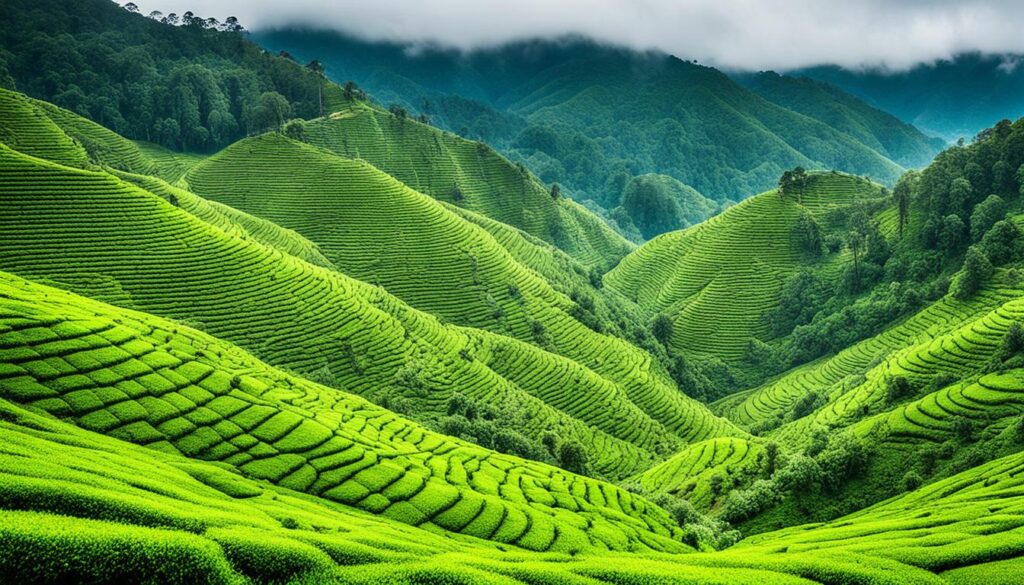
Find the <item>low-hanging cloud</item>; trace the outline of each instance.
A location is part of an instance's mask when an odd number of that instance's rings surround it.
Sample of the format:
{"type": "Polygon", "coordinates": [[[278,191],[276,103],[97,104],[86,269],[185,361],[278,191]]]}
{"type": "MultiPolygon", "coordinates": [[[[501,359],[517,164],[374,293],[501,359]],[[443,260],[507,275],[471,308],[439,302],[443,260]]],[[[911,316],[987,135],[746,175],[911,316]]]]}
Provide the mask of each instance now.
{"type": "Polygon", "coordinates": [[[1024,7],[1019,0],[514,0],[230,0],[185,1],[181,0],[134,0],[145,14],[152,10],[181,13],[190,9],[202,16],[236,16],[252,30],[293,26],[334,29],[368,40],[384,40],[415,44],[427,43],[468,50],[530,38],[578,34],[637,49],[657,49],[685,58],[734,69],[787,69],[829,63],[850,67],[879,67],[897,70],[971,51],[987,53],[1024,52],[1024,7]]]}

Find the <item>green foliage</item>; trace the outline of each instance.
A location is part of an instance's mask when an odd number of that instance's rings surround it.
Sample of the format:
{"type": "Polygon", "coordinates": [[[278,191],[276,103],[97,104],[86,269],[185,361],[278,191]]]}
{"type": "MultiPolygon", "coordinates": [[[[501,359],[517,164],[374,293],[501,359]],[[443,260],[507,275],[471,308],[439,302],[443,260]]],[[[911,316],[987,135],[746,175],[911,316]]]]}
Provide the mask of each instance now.
{"type": "Polygon", "coordinates": [[[957,279],[953,289],[953,295],[957,298],[963,300],[971,298],[991,275],[993,271],[992,264],[983,252],[977,246],[971,246],[965,254],[963,267],[957,279]]]}
{"type": "Polygon", "coordinates": [[[657,315],[651,323],[650,330],[652,336],[664,345],[668,345],[671,341],[673,333],[673,324],[671,319],[665,315],[657,315]]]}
{"type": "Polygon", "coordinates": [[[217,150],[250,133],[281,127],[281,113],[291,110],[299,117],[313,117],[318,114],[321,76],[287,59],[267,54],[228,26],[218,27],[195,16],[203,25],[174,26],[125,11],[113,3],[83,2],[67,5],[56,1],[26,2],[18,0],[4,4],[6,9],[0,32],[7,52],[6,66],[21,90],[85,116],[121,134],[178,149],[205,151],[217,150]],[[50,19],[43,35],[33,24],[40,14],[61,15],[50,19]],[[281,103],[270,104],[265,95],[279,96],[281,103]],[[37,65],[41,61],[49,64],[45,70],[37,65]]]}
{"type": "Polygon", "coordinates": [[[700,222],[710,216],[717,209],[715,204],[690,187],[670,177],[662,175],[642,175],[630,179],[623,189],[620,205],[629,218],[631,223],[637,227],[644,238],[649,239],[663,233],[687,227],[700,222]]]}
{"type": "Polygon", "coordinates": [[[981,241],[984,236],[994,225],[1005,217],[1007,209],[1005,201],[997,195],[992,195],[988,196],[985,200],[975,205],[970,217],[970,232],[972,241],[976,242],[981,241]]]}

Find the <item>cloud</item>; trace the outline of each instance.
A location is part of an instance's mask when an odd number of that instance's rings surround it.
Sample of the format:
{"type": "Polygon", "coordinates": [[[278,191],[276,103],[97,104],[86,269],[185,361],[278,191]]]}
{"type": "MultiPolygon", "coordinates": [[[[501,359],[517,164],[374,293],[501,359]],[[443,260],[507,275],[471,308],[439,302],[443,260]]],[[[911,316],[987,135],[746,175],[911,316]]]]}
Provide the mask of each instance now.
{"type": "Polygon", "coordinates": [[[639,49],[656,49],[721,67],[740,69],[785,69],[828,63],[851,67],[901,69],[971,51],[987,53],[1024,52],[1024,13],[1019,0],[498,0],[209,0],[199,4],[191,0],[135,0],[144,13],[153,10],[181,13],[191,8],[202,16],[236,16],[251,30],[297,25],[338,30],[368,40],[386,40],[413,44],[430,43],[467,50],[530,38],[581,34],[603,41],[639,49]]]}

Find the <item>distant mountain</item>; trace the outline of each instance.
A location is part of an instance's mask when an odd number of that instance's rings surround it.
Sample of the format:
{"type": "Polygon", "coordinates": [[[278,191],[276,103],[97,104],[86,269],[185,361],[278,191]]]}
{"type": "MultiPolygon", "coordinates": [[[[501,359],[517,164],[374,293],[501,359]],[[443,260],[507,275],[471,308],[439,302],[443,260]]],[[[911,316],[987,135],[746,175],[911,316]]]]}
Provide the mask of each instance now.
{"type": "Polygon", "coordinates": [[[893,114],[925,131],[939,135],[952,142],[963,136],[968,139],[1002,119],[1015,119],[1024,115],[1024,67],[1020,67],[1024,55],[984,55],[973,53],[960,55],[952,59],[917,66],[905,72],[890,72],[875,70],[856,71],[833,66],[818,67],[789,72],[794,76],[803,76],[835,85],[893,114]]]}
{"type": "Polygon", "coordinates": [[[774,72],[763,72],[749,75],[734,75],[733,78],[762,97],[778,105],[820,121],[856,139],[860,142],[887,156],[902,166],[913,168],[927,166],[936,150],[945,146],[945,141],[937,137],[926,137],[915,127],[830,84],[810,79],[780,75],[774,72]]]}
{"type": "Polygon", "coordinates": [[[333,33],[289,29],[257,32],[253,38],[273,52],[284,51],[301,61],[317,58],[325,63],[328,76],[338,81],[355,80],[385,104],[395,104],[429,117],[434,124],[490,144],[529,167],[545,182],[565,185],[577,199],[590,199],[610,210],[617,208],[632,177],[651,173],[669,176],[715,201],[737,200],[772,186],[784,169],[800,166],[847,171],[891,183],[905,167],[925,165],[941,145],[919,131],[837,89],[783,78],[786,92],[744,87],[718,70],[659,53],[630,51],[576,38],[553,41],[530,41],[467,53],[441,48],[411,48],[396,44],[364,42],[333,33]]]}

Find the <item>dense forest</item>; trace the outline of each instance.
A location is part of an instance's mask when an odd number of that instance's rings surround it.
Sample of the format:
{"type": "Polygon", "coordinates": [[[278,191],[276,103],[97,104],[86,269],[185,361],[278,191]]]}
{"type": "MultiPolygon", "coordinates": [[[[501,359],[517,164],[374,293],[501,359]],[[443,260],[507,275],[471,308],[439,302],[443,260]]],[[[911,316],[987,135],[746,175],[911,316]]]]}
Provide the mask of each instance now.
{"type": "Polygon", "coordinates": [[[310,59],[322,59],[330,76],[358,81],[383,103],[395,103],[410,111],[424,114],[437,126],[488,143],[532,170],[545,182],[561,184],[569,195],[603,209],[629,234],[631,221],[646,237],[684,223],[670,220],[653,232],[640,226],[648,221],[623,207],[625,188],[632,178],[653,173],[667,176],[721,205],[771,188],[783,171],[799,165],[809,169],[839,169],[892,184],[904,169],[924,164],[945,144],[834,87],[775,76],[783,90],[771,94],[739,82],[715,68],[656,52],[639,52],[578,38],[527,41],[460,54],[457,50],[426,46],[411,52],[398,43],[367,42],[333,32],[283,29],[258,31],[253,37],[262,44],[310,59]]]}
{"type": "Polygon", "coordinates": [[[282,121],[291,117],[310,118],[321,114],[322,71],[314,64],[306,68],[286,57],[272,55],[245,39],[243,26],[234,17],[224,16],[224,21],[191,13],[143,15],[113,3],[12,0],[0,5],[0,83],[86,116],[123,135],[180,150],[210,153],[244,136],[280,125],[282,121]]]}

